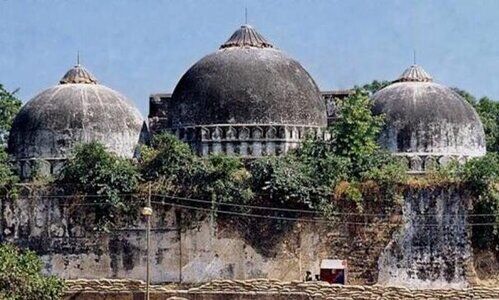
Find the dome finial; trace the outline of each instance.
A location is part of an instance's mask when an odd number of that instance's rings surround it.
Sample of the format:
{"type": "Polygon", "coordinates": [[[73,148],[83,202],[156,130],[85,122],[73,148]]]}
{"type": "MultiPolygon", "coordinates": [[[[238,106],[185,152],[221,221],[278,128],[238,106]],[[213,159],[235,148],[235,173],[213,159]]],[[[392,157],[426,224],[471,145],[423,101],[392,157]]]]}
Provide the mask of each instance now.
{"type": "Polygon", "coordinates": [[[399,78],[393,81],[393,83],[400,82],[432,82],[433,78],[420,66],[415,64],[413,64],[403,72],[399,78]]]}
{"type": "Polygon", "coordinates": [[[78,51],[77,58],[77,65],[76,65],[72,68],[66,72],[66,73],[63,77],[59,82],[61,84],[97,84],[98,82],[96,78],[85,68],[79,64],[80,62],[79,57],[79,53],[78,51]]]}
{"type": "Polygon", "coordinates": [[[235,31],[232,35],[225,43],[220,46],[220,49],[228,48],[233,47],[245,47],[268,48],[273,48],[273,45],[270,43],[260,34],[251,26],[247,24],[241,26],[238,30],[235,31]]]}
{"type": "Polygon", "coordinates": [[[417,50],[413,49],[413,65],[414,65],[418,64],[416,62],[416,51],[417,50]]]}
{"type": "Polygon", "coordinates": [[[80,65],[80,53],[78,49],[77,52],[77,65],[80,65]]]}

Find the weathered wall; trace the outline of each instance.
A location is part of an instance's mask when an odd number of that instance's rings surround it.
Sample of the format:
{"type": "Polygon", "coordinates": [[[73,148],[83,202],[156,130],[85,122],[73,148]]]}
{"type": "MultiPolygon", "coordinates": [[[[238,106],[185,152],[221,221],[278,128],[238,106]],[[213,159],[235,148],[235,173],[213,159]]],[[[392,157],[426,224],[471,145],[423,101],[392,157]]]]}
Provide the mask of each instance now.
{"type": "MultiPolygon", "coordinates": [[[[377,258],[386,245],[394,229],[392,226],[382,226],[382,221],[370,226],[361,226],[334,224],[328,225],[309,222],[297,223],[281,235],[275,237],[273,249],[263,248],[247,240],[249,236],[256,240],[261,239],[257,232],[235,230],[230,223],[211,225],[209,221],[204,221],[199,228],[181,231],[178,225],[179,214],[171,209],[161,210],[156,207],[151,239],[152,275],[153,282],[204,282],[215,279],[243,279],[267,277],[283,280],[300,280],[307,270],[318,275],[320,260],[326,258],[348,259],[349,269],[349,283],[374,283],[377,277],[377,258]]],[[[68,279],[81,278],[117,278],[144,279],[146,262],[144,223],[140,220],[131,228],[106,233],[93,231],[92,217],[85,211],[85,207],[64,204],[65,199],[24,196],[15,201],[1,200],[1,242],[12,242],[32,249],[40,254],[45,264],[45,271],[68,279]]],[[[264,221],[253,218],[254,225],[260,225],[264,221]]]]}
{"type": "MultiPolygon", "coordinates": [[[[239,226],[231,220],[212,222],[205,220],[197,228],[181,230],[180,221],[187,217],[186,213],[163,207],[155,207],[151,240],[152,282],[175,282],[192,283],[223,279],[275,278],[288,281],[301,279],[307,270],[318,275],[320,261],[325,258],[344,259],[348,260],[348,284],[368,284],[401,285],[418,288],[451,287],[464,287],[473,275],[469,239],[465,218],[469,200],[459,189],[441,188],[408,192],[405,196],[404,217],[402,221],[398,215],[383,218],[373,217],[368,219],[342,220],[328,224],[311,222],[294,223],[287,230],[279,231],[261,219],[251,219],[250,226],[239,226]],[[405,222],[403,229],[399,231],[401,221],[405,222]],[[426,224],[438,225],[434,227],[421,226],[426,224]],[[271,239],[271,243],[260,243],[271,239]]],[[[0,242],[11,242],[36,250],[45,263],[45,271],[67,279],[84,278],[115,278],[144,279],[146,268],[146,249],[144,223],[138,218],[133,225],[107,233],[95,231],[91,215],[84,206],[76,206],[68,199],[25,195],[15,201],[1,200],[0,242]]]]}
{"type": "Polygon", "coordinates": [[[466,217],[471,201],[464,190],[455,186],[443,186],[445,187],[407,189],[403,208],[404,226],[394,237],[380,258],[378,283],[387,285],[406,286],[414,288],[462,288],[468,285],[469,270],[471,263],[471,253],[470,232],[466,217]]]}
{"type": "MultiPolygon", "coordinates": [[[[158,300],[242,300],[248,299],[269,300],[281,299],[286,300],[325,299],[359,300],[400,299],[419,299],[423,300],[432,299],[499,299],[499,287],[479,287],[463,289],[413,290],[400,287],[384,287],[379,285],[369,286],[350,286],[332,285],[320,282],[284,282],[276,280],[262,279],[240,281],[218,280],[196,287],[186,288],[171,286],[151,286],[151,299],[158,300]]],[[[145,299],[144,294],[145,286],[143,282],[117,281],[104,280],[100,281],[90,281],[78,280],[69,283],[69,288],[66,294],[66,300],[140,300],[145,299]]]]}

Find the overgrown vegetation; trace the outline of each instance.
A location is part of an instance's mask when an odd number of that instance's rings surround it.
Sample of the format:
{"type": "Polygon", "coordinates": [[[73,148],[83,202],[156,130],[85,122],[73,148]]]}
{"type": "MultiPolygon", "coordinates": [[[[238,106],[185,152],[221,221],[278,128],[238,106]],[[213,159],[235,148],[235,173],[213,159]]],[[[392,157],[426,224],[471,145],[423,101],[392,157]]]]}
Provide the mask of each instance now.
{"type": "MultiPolygon", "coordinates": [[[[106,151],[103,145],[95,142],[82,145],[75,147],[73,159],[69,159],[59,179],[55,182],[57,187],[62,187],[66,194],[77,195],[83,202],[91,205],[83,208],[88,209],[94,212],[95,220],[91,220],[99,227],[104,229],[108,229],[124,219],[129,219],[137,216],[139,204],[132,196],[126,195],[136,191],[139,183],[139,173],[137,167],[131,161],[117,156],[106,151]]],[[[87,216],[85,216],[87,223],[91,223],[87,216]]]]}
{"type": "Polygon", "coordinates": [[[64,288],[64,281],[54,276],[45,276],[41,274],[42,266],[42,262],[33,251],[25,250],[20,250],[14,246],[9,244],[0,244],[0,299],[11,300],[47,300],[62,299],[64,288]]]}
{"type": "Polygon", "coordinates": [[[461,177],[475,196],[477,200],[474,204],[472,215],[475,215],[469,219],[470,223],[481,223],[490,225],[476,226],[472,228],[473,246],[482,249],[493,249],[499,252],[499,152],[491,152],[484,157],[471,160],[461,168],[461,177]]]}
{"type": "MultiPolygon", "coordinates": [[[[170,203],[180,203],[179,199],[186,197],[210,202],[215,215],[220,203],[233,203],[246,204],[253,195],[250,185],[250,176],[241,158],[222,155],[212,155],[206,158],[202,158],[194,154],[188,145],[180,141],[173,135],[165,133],[154,136],[150,146],[143,146],[141,150],[140,169],[143,179],[153,186],[153,192],[170,197],[160,197],[160,200],[166,200],[170,203]]],[[[194,219],[198,219],[199,211],[192,210],[191,215],[194,219]]],[[[199,202],[191,202],[186,205],[202,208],[199,202]]]]}
{"type": "Polygon", "coordinates": [[[473,159],[457,171],[458,177],[462,178],[469,185],[471,190],[478,199],[474,205],[472,214],[476,215],[470,221],[477,223],[483,223],[488,225],[473,227],[473,242],[474,246],[482,249],[495,249],[499,254],[499,148],[499,102],[486,97],[478,99],[466,91],[455,88],[454,90],[466,99],[476,110],[483,124],[485,133],[487,150],[488,154],[482,158],[473,159]]]}
{"type": "Polygon", "coordinates": [[[11,128],[13,120],[19,111],[21,107],[22,103],[15,95],[17,90],[10,92],[5,89],[1,83],[0,86],[0,145],[5,145],[7,141],[9,132],[11,128]]]}
{"type": "Polygon", "coordinates": [[[14,171],[6,150],[6,145],[10,129],[14,118],[19,111],[22,103],[15,95],[17,91],[11,92],[7,91],[0,83],[0,195],[5,196],[15,196],[17,191],[17,190],[14,184],[18,182],[18,178],[14,171]]]}
{"type": "Polygon", "coordinates": [[[10,163],[9,157],[5,149],[0,147],[0,195],[5,196],[10,196],[15,195],[17,190],[14,184],[18,182],[18,177],[15,173],[14,169],[11,162],[10,163]]]}

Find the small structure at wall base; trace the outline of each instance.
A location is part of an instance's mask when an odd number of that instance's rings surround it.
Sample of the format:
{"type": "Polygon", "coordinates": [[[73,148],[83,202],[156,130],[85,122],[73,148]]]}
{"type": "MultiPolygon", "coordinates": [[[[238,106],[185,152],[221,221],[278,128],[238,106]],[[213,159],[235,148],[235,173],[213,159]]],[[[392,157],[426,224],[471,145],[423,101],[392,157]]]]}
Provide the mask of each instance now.
{"type": "Polygon", "coordinates": [[[347,280],[347,260],[331,259],[322,259],[320,267],[320,280],[325,281],[332,284],[346,284],[347,280]]]}

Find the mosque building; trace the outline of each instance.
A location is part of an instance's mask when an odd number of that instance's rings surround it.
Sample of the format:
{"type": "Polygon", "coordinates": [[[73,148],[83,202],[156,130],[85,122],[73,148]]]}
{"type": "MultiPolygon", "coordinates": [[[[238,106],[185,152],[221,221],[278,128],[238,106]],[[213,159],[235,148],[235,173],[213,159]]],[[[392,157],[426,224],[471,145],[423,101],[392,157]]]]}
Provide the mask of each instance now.
{"type": "MultiPolygon", "coordinates": [[[[202,156],[214,153],[223,153],[249,157],[282,154],[298,146],[308,134],[327,139],[326,127],[334,121],[334,98],[348,96],[349,91],[320,92],[314,80],[298,62],[281,51],[249,25],[243,25],[216,51],[196,62],[181,78],[172,94],[153,94],[150,99],[150,107],[147,127],[142,126],[143,120],[136,108],[121,94],[99,83],[92,74],[79,64],[67,72],[57,85],[47,89],[36,96],[24,106],[14,120],[8,144],[9,151],[18,164],[22,178],[28,178],[36,167],[45,174],[56,174],[76,144],[93,141],[101,142],[108,150],[124,157],[133,157],[143,127],[149,136],[165,131],[170,132],[190,145],[195,152],[202,156]]],[[[423,172],[436,164],[445,163],[451,159],[465,160],[469,157],[480,156],[485,154],[484,130],[477,114],[467,102],[450,88],[433,82],[431,77],[419,66],[413,65],[391,84],[373,95],[374,113],[386,115],[386,123],[380,138],[381,145],[396,155],[404,157],[412,172],[423,172]]]]}
{"type": "MultiPolygon", "coordinates": [[[[272,242],[275,252],[260,251],[261,243],[245,237],[254,234],[246,222],[217,225],[213,218],[200,219],[199,226],[184,226],[182,208],[204,208],[155,201],[159,213],[145,223],[142,218],[109,232],[97,230],[92,222],[101,206],[93,212],[81,214],[77,204],[55,201],[61,198],[40,193],[21,195],[18,200],[1,199],[0,240],[38,251],[46,272],[68,279],[87,278],[111,278],[144,279],[144,271],[153,283],[197,283],[223,278],[230,279],[277,278],[288,282],[301,277],[303,271],[317,269],[332,254],[340,259],[338,265],[349,268],[349,276],[371,285],[376,275],[381,285],[401,285],[411,288],[467,287],[473,264],[467,218],[472,198],[460,189],[433,187],[404,193],[404,205],[391,212],[383,210],[384,216],[347,231],[342,224],[346,219],[331,222],[313,222],[315,217],[299,219],[293,230],[273,232],[271,222],[262,228],[272,234],[284,234],[272,242]],[[300,241],[297,247],[289,247],[289,241],[300,241]],[[149,253],[154,254],[155,260],[149,260],[149,253]]],[[[153,94],[150,99],[149,117],[145,123],[136,108],[121,94],[99,83],[91,73],[79,64],[70,69],[56,85],[41,92],[23,106],[15,118],[9,135],[8,150],[24,181],[38,174],[58,175],[77,144],[97,141],[120,157],[133,158],[139,145],[160,132],[170,132],[188,144],[200,156],[222,153],[251,158],[268,155],[280,155],[297,147],[309,135],[334,141],[328,134],[327,127],[339,119],[335,102],[352,94],[350,90],[321,92],[311,76],[298,62],[279,50],[249,25],[243,25],[217,50],[198,61],[181,77],[172,94],[153,94]]],[[[452,89],[437,83],[419,66],[413,65],[389,85],[372,95],[373,113],[386,117],[379,141],[380,145],[406,162],[412,174],[419,174],[452,160],[462,161],[485,154],[484,129],[474,108],[452,89]]],[[[151,190],[147,208],[143,211],[151,213],[151,190]]],[[[255,216],[270,219],[267,215],[255,216]]]]}

